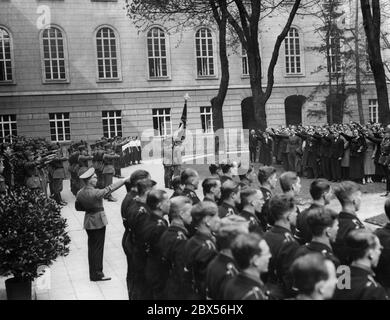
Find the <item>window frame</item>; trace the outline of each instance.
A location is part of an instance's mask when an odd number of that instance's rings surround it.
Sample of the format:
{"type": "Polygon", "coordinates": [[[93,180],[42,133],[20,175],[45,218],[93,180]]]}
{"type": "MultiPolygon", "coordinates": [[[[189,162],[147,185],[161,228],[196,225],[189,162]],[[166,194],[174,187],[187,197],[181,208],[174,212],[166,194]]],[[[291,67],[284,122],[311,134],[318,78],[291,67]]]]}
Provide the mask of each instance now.
{"type": "Polygon", "coordinates": [[[52,112],[50,113],[49,114],[49,120],[50,138],[51,142],[59,142],[59,143],[63,142],[67,142],[71,141],[71,127],[70,116],[70,112],[52,112]],[[58,130],[59,128],[57,123],[62,121],[62,134],[64,138],[63,140],[59,140],[58,138],[59,134],[58,130]],[[56,140],[52,140],[53,135],[51,131],[52,130],[51,123],[55,122],[55,132],[56,140]],[[69,139],[66,139],[66,131],[65,133],[66,127],[65,122],[69,122],[69,139]],[[50,119],[50,115],[54,114],[54,119],[50,119]],[[62,118],[60,119],[57,118],[58,115],[62,115],[62,118]],[[65,115],[69,116],[66,120],[65,115]]]}
{"type": "Polygon", "coordinates": [[[13,133],[12,124],[15,124],[15,136],[17,136],[17,114],[0,114],[0,143],[9,142],[13,142],[12,136],[14,135],[13,133]],[[10,137],[7,141],[5,134],[5,130],[4,127],[6,124],[9,125],[10,130],[10,137]],[[4,120],[4,117],[9,117],[9,120],[7,121],[4,120]],[[16,118],[14,119],[16,120],[12,120],[12,117],[16,118]]]}
{"type": "Polygon", "coordinates": [[[111,138],[118,136],[122,137],[123,133],[123,125],[122,121],[123,121],[122,115],[122,111],[120,110],[103,110],[102,113],[102,122],[103,136],[110,139],[111,138]],[[115,131],[113,136],[112,133],[110,129],[111,125],[110,121],[112,120],[114,121],[115,131]],[[105,135],[104,124],[104,120],[107,120],[107,124],[108,132],[107,130],[108,135],[107,136],[105,135]],[[121,121],[120,128],[120,132],[118,129],[118,124],[117,120],[120,119],[121,121]],[[114,112],[114,116],[110,116],[110,112],[114,112]],[[104,114],[105,111],[108,115],[104,116],[103,112],[104,114]],[[116,114],[119,113],[119,116],[116,114]]]}
{"type": "Polygon", "coordinates": [[[338,62],[336,59],[337,55],[337,54],[332,51],[333,45],[332,41],[333,41],[338,38],[331,35],[329,38],[330,47],[329,48],[329,54],[331,74],[338,75],[343,74],[344,70],[341,57],[342,47],[342,39],[338,39],[338,45],[339,49],[338,56],[338,62]],[[336,60],[334,65],[333,64],[333,60],[336,60]],[[334,69],[335,65],[336,69],[334,69]]]}
{"type": "Polygon", "coordinates": [[[284,75],[286,78],[293,77],[305,77],[305,62],[304,55],[305,53],[304,48],[303,33],[301,29],[295,25],[292,25],[290,28],[289,33],[291,29],[296,29],[298,33],[299,47],[300,53],[299,58],[300,56],[300,63],[301,69],[300,73],[287,73],[287,69],[286,58],[287,58],[286,53],[286,41],[288,38],[288,34],[286,37],[283,42],[283,46],[284,50],[283,49],[284,67],[284,75]]]}
{"type": "MultiPolygon", "coordinates": [[[[164,138],[173,134],[172,121],[172,112],[171,114],[172,109],[170,108],[152,108],[152,121],[154,133],[154,136],[160,138],[164,138]],[[166,120],[164,120],[164,133],[162,136],[161,133],[160,127],[156,129],[154,126],[154,119],[157,118],[162,118],[166,119],[167,116],[169,116],[170,120],[169,122],[170,126],[170,133],[167,133],[167,129],[166,120]],[[155,116],[154,112],[155,110],[157,111],[159,110],[163,110],[163,114],[156,114],[155,116]],[[166,114],[166,110],[169,110],[169,114],[166,114]],[[156,135],[156,130],[159,133],[160,134],[156,135]]],[[[160,123],[158,120],[158,124],[160,123]]]]}
{"type": "MultiPolygon", "coordinates": [[[[16,84],[15,73],[15,68],[14,51],[13,40],[13,36],[9,29],[5,26],[4,25],[0,25],[0,29],[4,29],[8,34],[10,41],[10,56],[11,68],[11,72],[12,80],[7,80],[1,81],[0,79],[0,86],[3,85],[11,85],[16,84]]],[[[1,46],[0,49],[2,48],[1,46]]]]}
{"type": "Polygon", "coordinates": [[[218,66],[217,53],[216,48],[218,44],[216,39],[215,34],[213,29],[207,26],[201,26],[196,29],[195,28],[194,37],[194,47],[195,67],[196,76],[195,78],[196,80],[213,79],[218,79],[218,66]],[[214,74],[212,75],[199,75],[198,72],[198,62],[197,49],[196,42],[197,38],[196,34],[202,29],[206,29],[210,31],[213,48],[212,53],[213,51],[213,64],[214,74]]]}
{"type": "Polygon", "coordinates": [[[213,119],[213,111],[212,106],[201,106],[200,109],[200,118],[202,130],[204,134],[214,134],[213,119]],[[210,116],[210,130],[207,130],[207,116],[210,116]],[[205,120],[204,126],[203,123],[203,116],[205,120]],[[205,130],[202,128],[205,127],[205,130]],[[203,113],[202,111],[203,108],[203,113]],[[207,109],[209,110],[206,110],[207,109]]]}
{"type": "MultiPolygon", "coordinates": [[[[94,30],[93,37],[93,41],[95,52],[95,62],[96,78],[96,82],[100,83],[115,82],[121,82],[122,80],[121,49],[119,32],[113,26],[106,24],[102,24],[104,25],[100,25],[94,30]],[[97,35],[99,31],[104,28],[108,28],[110,29],[114,32],[115,38],[116,53],[117,71],[117,77],[107,78],[100,78],[99,73],[98,51],[97,40],[97,35]]],[[[110,59],[112,59],[111,56],[110,59]]]]}
{"type": "Polygon", "coordinates": [[[39,34],[39,38],[41,55],[41,61],[42,79],[42,83],[45,84],[53,84],[70,83],[69,63],[69,59],[67,42],[67,36],[64,30],[64,29],[59,26],[54,24],[51,24],[47,26],[48,27],[42,29],[39,34]],[[43,39],[43,35],[45,31],[51,29],[51,28],[55,28],[59,30],[62,34],[63,44],[64,62],[65,74],[65,79],[46,79],[45,65],[44,48],[43,39]]]}
{"type": "Polygon", "coordinates": [[[168,31],[162,26],[160,25],[152,25],[146,30],[145,35],[146,60],[146,76],[149,82],[150,81],[162,81],[171,80],[171,67],[170,46],[170,39],[168,31]],[[153,28],[158,28],[164,32],[165,45],[166,57],[165,55],[166,61],[166,66],[167,74],[166,76],[162,76],[150,77],[149,59],[148,39],[149,40],[148,34],[153,28]]]}
{"type": "Polygon", "coordinates": [[[378,123],[379,119],[379,112],[378,99],[369,99],[368,102],[368,109],[369,121],[375,123],[378,123]],[[372,120],[374,115],[375,117],[376,115],[376,121],[374,122],[372,120]],[[375,104],[371,103],[375,101],[375,104]],[[375,107],[375,111],[374,113],[374,109],[375,107]]]}

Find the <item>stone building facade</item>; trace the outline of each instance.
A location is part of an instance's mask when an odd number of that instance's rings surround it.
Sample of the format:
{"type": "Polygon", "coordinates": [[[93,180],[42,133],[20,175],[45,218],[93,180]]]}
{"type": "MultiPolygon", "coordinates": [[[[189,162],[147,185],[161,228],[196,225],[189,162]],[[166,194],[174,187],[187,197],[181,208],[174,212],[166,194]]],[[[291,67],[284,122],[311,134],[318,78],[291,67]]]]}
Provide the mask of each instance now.
{"type": "MultiPolygon", "coordinates": [[[[43,137],[59,142],[82,139],[92,141],[104,136],[138,136],[146,129],[155,129],[157,135],[168,134],[178,126],[183,106],[183,96],[188,92],[191,97],[188,104],[188,129],[201,129],[208,133],[212,121],[210,101],[217,93],[220,79],[217,34],[211,27],[201,26],[180,34],[170,33],[167,28],[157,23],[140,33],[126,15],[123,0],[2,0],[0,7],[0,139],[9,134],[43,137]]],[[[319,83],[326,80],[325,73],[314,72],[324,61],[323,57],[306,48],[319,40],[314,31],[312,18],[299,16],[295,19],[288,41],[291,51],[287,50],[285,42],[281,47],[279,60],[275,70],[275,86],[266,107],[268,125],[275,127],[292,123],[315,124],[327,122],[324,116],[309,117],[307,112],[311,109],[324,109],[322,96],[304,103],[299,97],[308,97],[319,83]]],[[[246,125],[241,113],[243,101],[251,95],[245,57],[240,49],[230,49],[230,84],[223,111],[225,128],[241,128],[246,125]]],[[[286,18],[286,13],[276,12],[262,21],[261,48],[264,69],[268,65],[276,37],[286,18]]],[[[375,89],[372,83],[364,85],[366,90],[363,96],[364,113],[367,120],[375,120],[375,89]]],[[[348,99],[352,112],[352,119],[357,120],[358,114],[355,107],[355,99],[348,99]]]]}

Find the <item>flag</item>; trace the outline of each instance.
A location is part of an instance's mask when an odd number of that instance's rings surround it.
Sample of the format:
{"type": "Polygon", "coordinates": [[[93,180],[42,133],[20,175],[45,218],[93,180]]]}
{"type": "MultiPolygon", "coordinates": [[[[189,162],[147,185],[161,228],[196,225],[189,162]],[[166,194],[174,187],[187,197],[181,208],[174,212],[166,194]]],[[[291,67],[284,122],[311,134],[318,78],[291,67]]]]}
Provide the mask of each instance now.
{"type": "Polygon", "coordinates": [[[185,132],[187,124],[187,100],[186,98],[184,105],[181,118],[180,121],[179,127],[175,134],[174,139],[174,141],[181,141],[185,139],[185,132]]]}

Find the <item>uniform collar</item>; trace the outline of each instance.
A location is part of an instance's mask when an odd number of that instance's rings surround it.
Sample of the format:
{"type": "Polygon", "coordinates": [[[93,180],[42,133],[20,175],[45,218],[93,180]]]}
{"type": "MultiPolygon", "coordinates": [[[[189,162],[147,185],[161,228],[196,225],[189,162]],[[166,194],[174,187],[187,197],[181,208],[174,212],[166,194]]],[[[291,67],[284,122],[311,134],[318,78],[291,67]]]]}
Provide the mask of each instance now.
{"type": "Polygon", "coordinates": [[[321,251],[326,250],[328,252],[334,253],[333,252],[332,248],[327,245],[326,244],[314,241],[312,241],[306,245],[308,248],[313,250],[314,251],[321,251]]]}
{"type": "Polygon", "coordinates": [[[170,226],[169,228],[175,231],[182,231],[187,237],[189,233],[187,229],[183,226],[176,224],[173,222],[170,226]]]}
{"type": "Polygon", "coordinates": [[[351,271],[354,271],[354,274],[356,275],[360,275],[362,276],[367,275],[375,276],[375,274],[372,269],[366,266],[359,264],[354,263],[350,265],[351,271]]]}
{"type": "Polygon", "coordinates": [[[258,284],[259,286],[263,287],[264,285],[260,278],[261,277],[256,277],[251,274],[247,273],[249,272],[243,271],[241,272],[240,272],[239,276],[249,279],[254,282],[258,284]]]}
{"type": "Polygon", "coordinates": [[[349,219],[356,219],[360,221],[357,216],[357,215],[347,212],[341,211],[339,215],[339,220],[340,218],[349,219]]]}
{"type": "Polygon", "coordinates": [[[274,225],[271,229],[270,231],[274,233],[281,234],[285,234],[287,232],[291,234],[292,234],[291,230],[288,229],[277,225],[274,225]]]}

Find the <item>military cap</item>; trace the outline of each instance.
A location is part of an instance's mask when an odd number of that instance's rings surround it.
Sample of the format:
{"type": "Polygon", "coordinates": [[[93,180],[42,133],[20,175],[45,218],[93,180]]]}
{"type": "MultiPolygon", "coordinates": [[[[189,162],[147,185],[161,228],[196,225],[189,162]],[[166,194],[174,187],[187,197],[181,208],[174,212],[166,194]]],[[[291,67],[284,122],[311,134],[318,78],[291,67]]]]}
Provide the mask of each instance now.
{"type": "Polygon", "coordinates": [[[85,172],[78,177],[81,179],[88,179],[93,176],[94,172],[95,174],[95,169],[92,167],[90,168],[85,172]]]}

